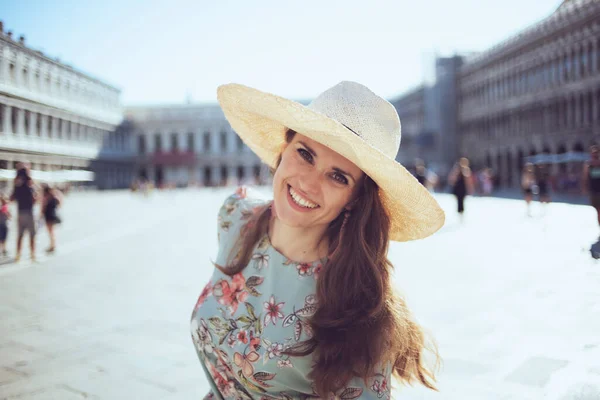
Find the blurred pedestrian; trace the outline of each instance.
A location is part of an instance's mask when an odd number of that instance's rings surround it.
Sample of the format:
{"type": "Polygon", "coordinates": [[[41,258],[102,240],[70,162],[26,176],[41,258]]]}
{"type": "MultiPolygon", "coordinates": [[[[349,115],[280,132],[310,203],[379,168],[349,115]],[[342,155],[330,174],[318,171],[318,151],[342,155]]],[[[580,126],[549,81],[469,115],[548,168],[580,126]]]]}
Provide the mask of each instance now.
{"type": "Polygon", "coordinates": [[[582,180],[582,192],[585,194],[589,194],[591,205],[596,209],[598,223],[600,226],[600,147],[593,145],[590,149],[590,160],[584,164],[582,180]]]}
{"type": "Polygon", "coordinates": [[[484,169],[481,174],[481,180],[482,194],[485,196],[490,196],[493,191],[493,175],[492,170],[488,167],[489,168],[484,168],[484,169]]]}
{"type": "Polygon", "coordinates": [[[551,177],[550,170],[550,166],[545,164],[541,164],[537,166],[536,173],[536,182],[539,194],[539,200],[545,210],[545,205],[549,204],[551,200],[550,193],[550,181],[551,177]]]}
{"type": "Polygon", "coordinates": [[[17,248],[16,252],[15,261],[19,261],[21,256],[22,240],[25,232],[29,232],[30,246],[30,252],[32,261],[36,261],[35,252],[35,240],[36,230],[35,221],[33,213],[33,208],[37,198],[34,186],[34,182],[29,173],[29,169],[22,164],[17,171],[14,181],[14,188],[10,200],[17,202],[18,210],[17,248]]]}
{"type": "Polygon", "coordinates": [[[427,187],[428,183],[427,170],[424,161],[420,159],[417,159],[415,163],[415,177],[418,181],[421,184],[426,187],[427,187]]]}
{"type": "Polygon", "coordinates": [[[472,194],[474,191],[473,177],[469,165],[469,161],[466,157],[462,157],[455,165],[449,175],[448,181],[451,186],[452,192],[457,197],[457,210],[462,223],[464,216],[464,201],[467,195],[472,194]]]}
{"type": "Polygon", "coordinates": [[[56,247],[56,241],[54,227],[62,222],[57,213],[57,209],[62,203],[62,196],[59,190],[54,188],[54,189],[47,185],[43,185],[42,212],[45,224],[47,228],[50,240],[50,246],[46,250],[46,252],[51,253],[55,251],[56,247]]]}
{"type": "Polygon", "coordinates": [[[4,194],[0,198],[1,205],[0,210],[0,251],[3,256],[7,256],[6,243],[8,232],[8,222],[11,218],[11,214],[9,210],[8,203],[9,205],[9,200],[4,194]]]}
{"type": "Polygon", "coordinates": [[[531,163],[526,163],[523,169],[521,177],[521,187],[523,191],[527,209],[527,215],[531,216],[530,204],[533,198],[534,191],[537,191],[536,185],[536,181],[534,165],[531,163]]]}

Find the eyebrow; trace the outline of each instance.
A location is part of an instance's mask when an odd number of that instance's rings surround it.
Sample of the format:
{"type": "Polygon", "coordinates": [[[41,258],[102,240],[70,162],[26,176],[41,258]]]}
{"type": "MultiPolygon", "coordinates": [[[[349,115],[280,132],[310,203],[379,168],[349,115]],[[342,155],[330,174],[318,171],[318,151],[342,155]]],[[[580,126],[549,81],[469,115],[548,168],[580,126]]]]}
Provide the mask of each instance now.
{"type": "MultiPolygon", "coordinates": [[[[337,172],[342,174],[350,178],[355,182],[357,181],[351,174],[337,167],[333,167],[332,169],[337,172]]],[[[306,149],[313,157],[317,157],[317,155],[315,151],[311,148],[304,142],[302,141],[298,141],[298,143],[302,144],[306,149]]]]}

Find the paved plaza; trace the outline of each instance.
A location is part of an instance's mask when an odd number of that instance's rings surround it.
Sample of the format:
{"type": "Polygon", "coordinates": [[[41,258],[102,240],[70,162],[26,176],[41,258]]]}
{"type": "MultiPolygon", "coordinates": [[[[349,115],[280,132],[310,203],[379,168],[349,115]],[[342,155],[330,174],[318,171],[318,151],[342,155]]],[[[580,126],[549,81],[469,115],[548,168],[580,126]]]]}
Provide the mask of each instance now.
{"type": "MultiPolygon", "coordinates": [[[[127,192],[73,193],[66,198],[62,212],[63,223],[58,232],[58,252],[54,255],[41,257],[47,242],[45,231],[40,232],[39,263],[29,263],[27,247],[21,264],[0,264],[0,399],[41,399],[201,399],[208,389],[189,334],[189,319],[195,301],[212,271],[211,260],[216,254],[216,213],[223,199],[232,189],[187,189],[153,193],[148,197],[127,192]]],[[[461,223],[456,216],[454,199],[446,194],[436,196],[447,213],[447,224],[433,237],[422,241],[391,245],[390,257],[396,267],[395,282],[417,317],[435,339],[444,362],[439,375],[439,394],[419,387],[396,387],[395,399],[478,400],[600,400],[600,264],[591,259],[586,249],[600,234],[592,207],[552,203],[545,211],[534,203],[532,218],[526,216],[523,201],[487,198],[468,198],[466,219],[461,223]]]]}

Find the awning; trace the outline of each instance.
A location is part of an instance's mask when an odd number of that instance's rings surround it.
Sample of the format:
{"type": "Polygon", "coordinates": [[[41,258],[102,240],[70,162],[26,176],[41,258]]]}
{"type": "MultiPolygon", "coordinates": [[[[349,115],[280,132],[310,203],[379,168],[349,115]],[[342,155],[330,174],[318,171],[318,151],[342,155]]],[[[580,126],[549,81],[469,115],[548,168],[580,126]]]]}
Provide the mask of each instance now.
{"type": "MultiPolygon", "coordinates": [[[[31,176],[35,181],[49,183],[83,182],[94,181],[94,172],[83,170],[62,170],[52,171],[30,170],[31,176]]],[[[15,170],[0,169],[0,181],[6,181],[13,180],[17,174],[15,170]]]]}
{"type": "Polygon", "coordinates": [[[589,161],[590,157],[588,153],[580,152],[566,152],[568,153],[554,154],[539,154],[537,155],[524,157],[524,162],[529,162],[535,164],[556,164],[574,162],[585,162],[589,161]]]}

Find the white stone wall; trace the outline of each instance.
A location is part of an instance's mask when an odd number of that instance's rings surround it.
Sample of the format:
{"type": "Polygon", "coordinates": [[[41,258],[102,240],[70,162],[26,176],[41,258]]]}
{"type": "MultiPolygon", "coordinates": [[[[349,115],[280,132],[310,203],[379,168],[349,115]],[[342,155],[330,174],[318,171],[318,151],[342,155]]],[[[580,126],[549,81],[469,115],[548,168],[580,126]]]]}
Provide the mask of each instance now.
{"type": "Polygon", "coordinates": [[[86,75],[26,47],[10,39],[4,34],[0,32],[0,93],[22,98],[39,103],[44,104],[81,116],[112,125],[116,125],[120,122],[122,113],[120,102],[120,90],[107,84],[86,75]]]}
{"type": "MultiPolygon", "coordinates": [[[[194,134],[194,144],[195,164],[190,167],[163,166],[165,184],[178,184],[180,179],[189,182],[197,182],[201,184],[219,184],[226,179],[222,170],[223,166],[227,175],[227,182],[237,185],[238,167],[244,171],[244,181],[251,181],[255,167],[260,167],[260,160],[242,143],[238,140],[238,136],[231,128],[217,105],[174,105],[172,106],[146,107],[133,107],[126,109],[126,117],[132,120],[136,127],[135,144],[135,153],[138,154],[137,170],[144,169],[149,171],[154,169],[152,157],[156,151],[155,142],[155,135],[159,134],[162,141],[162,151],[171,152],[171,136],[174,132],[178,135],[180,151],[187,151],[188,132],[194,134]],[[139,137],[145,137],[146,154],[139,154],[139,137]],[[210,182],[205,181],[205,168],[209,168],[211,177],[210,182]],[[205,143],[208,136],[210,143],[205,143]]],[[[264,180],[267,175],[263,171],[261,176],[264,180]]]]}

